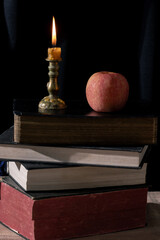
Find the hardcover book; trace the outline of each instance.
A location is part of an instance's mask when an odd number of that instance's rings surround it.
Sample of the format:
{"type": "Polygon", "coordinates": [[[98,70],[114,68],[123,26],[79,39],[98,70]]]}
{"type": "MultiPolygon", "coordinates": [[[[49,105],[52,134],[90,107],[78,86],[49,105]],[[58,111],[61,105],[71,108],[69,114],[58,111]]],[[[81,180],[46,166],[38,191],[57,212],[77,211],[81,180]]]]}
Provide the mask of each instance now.
{"type": "Polygon", "coordinates": [[[136,228],[145,226],[146,218],[147,187],[143,186],[128,187],[127,189],[114,189],[100,188],[77,191],[55,191],[48,193],[43,192],[28,194],[24,191],[13,181],[7,177],[1,182],[0,218],[0,221],[20,234],[31,240],[70,239],[74,237],[81,237],[90,235],[101,234],[118,231],[136,228]]]}
{"type": "Polygon", "coordinates": [[[112,166],[125,167],[133,167],[137,168],[140,167],[147,157],[150,147],[147,145],[143,146],[125,147],[112,147],[76,146],[52,146],[40,145],[20,144],[16,144],[13,140],[13,127],[12,127],[0,135],[0,159],[11,161],[31,161],[59,163],[63,163],[68,164],[72,163],[86,165],[112,166]]]}
{"type": "Polygon", "coordinates": [[[2,176],[6,175],[6,161],[0,161],[0,176],[2,176]]]}
{"type": "Polygon", "coordinates": [[[38,112],[38,102],[33,101],[15,100],[14,103],[14,141],[19,143],[40,144],[71,145],[93,145],[97,146],[120,145],[140,145],[153,144],[157,143],[157,135],[158,117],[150,112],[146,111],[147,107],[136,105],[132,106],[132,105],[127,106],[123,111],[115,113],[99,113],[92,111],[89,107],[85,107],[81,104],[76,103],[68,104],[68,108],[63,111],[58,111],[47,113],[42,113],[38,112]]]}
{"type": "Polygon", "coordinates": [[[12,161],[8,163],[8,173],[24,190],[29,191],[40,191],[55,190],[78,189],[84,189],[88,188],[121,186],[142,184],[146,184],[146,171],[147,165],[148,164],[144,163],[142,169],[136,169],[132,168],[130,169],[126,168],[104,167],[85,166],[57,164],[40,164],[34,162],[30,163],[26,162],[12,162],[12,161]]]}

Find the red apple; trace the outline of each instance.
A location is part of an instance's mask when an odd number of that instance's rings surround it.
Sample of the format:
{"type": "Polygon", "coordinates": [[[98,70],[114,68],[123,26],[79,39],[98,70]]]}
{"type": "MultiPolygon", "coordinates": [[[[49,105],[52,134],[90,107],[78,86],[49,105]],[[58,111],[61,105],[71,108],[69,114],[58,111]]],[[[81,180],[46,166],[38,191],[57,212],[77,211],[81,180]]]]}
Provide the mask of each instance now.
{"type": "Polygon", "coordinates": [[[118,73],[103,71],[102,72],[98,72],[93,74],[89,79],[86,86],[86,96],[88,103],[93,110],[99,112],[109,112],[118,111],[122,109],[125,105],[128,99],[129,93],[129,85],[126,78],[122,75],[118,73]]]}

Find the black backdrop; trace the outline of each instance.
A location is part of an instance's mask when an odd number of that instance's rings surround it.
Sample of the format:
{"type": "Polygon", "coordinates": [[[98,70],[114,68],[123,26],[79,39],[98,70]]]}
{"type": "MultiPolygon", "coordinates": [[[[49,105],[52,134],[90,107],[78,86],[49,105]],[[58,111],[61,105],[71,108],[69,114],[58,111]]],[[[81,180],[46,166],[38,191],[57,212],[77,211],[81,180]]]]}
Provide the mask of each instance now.
{"type": "MultiPolygon", "coordinates": [[[[0,54],[1,58],[0,69],[1,70],[0,81],[1,120],[0,127],[1,132],[13,123],[12,106],[13,98],[36,98],[40,99],[47,95],[46,84],[48,81],[48,63],[44,60],[47,56],[47,48],[51,46],[51,26],[52,16],[54,15],[56,20],[58,40],[57,45],[62,48],[62,61],[60,67],[59,83],[61,87],[60,95],[66,100],[70,99],[85,100],[85,88],[88,78],[95,72],[105,70],[122,73],[127,78],[130,85],[130,99],[143,100],[151,101],[158,106],[160,99],[159,89],[160,73],[160,44],[159,5],[158,0],[133,0],[127,1],[123,0],[87,1],[64,1],[47,0],[43,1],[11,0],[0,0],[0,54]]],[[[159,154],[156,146],[153,157],[158,158],[159,154]]],[[[151,179],[156,182],[156,175],[152,174],[151,179]]],[[[155,172],[158,162],[151,167],[155,172]]]]}
{"type": "Polygon", "coordinates": [[[2,110],[1,119],[4,123],[1,128],[6,128],[6,125],[11,123],[7,116],[12,116],[12,100],[17,97],[34,98],[40,99],[47,94],[46,85],[48,78],[48,63],[44,60],[47,56],[47,48],[51,46],[51,26],[52,16],[54,15],[56,20],[58,40],[57,45],[62,47],[62,61],[60,67],[59,83],[61,87],[60,95],[65,99],[85,99],[85,88],[88,78],[95,72],[105,70],[122,73],[127,78],[130,85],[130,98],[135,99],[148,100],[157,103],[159,100],[159,93],[158,84],[160,76],[159,69],[160,64],[159,51],[160,41],[158,31],[160,31],[159,20],[159,9],[158,0],[136,0],[132,1],[118,0],[110,0],[94,2],[78,1],[64,1],[66,2],[51,0],[40,1],[14,0],[4,0],[0,2],[0,25],[1,33],[0,37],[1,59],[0,70],[1,68],[1,92],[0,97],[2,110]]]}

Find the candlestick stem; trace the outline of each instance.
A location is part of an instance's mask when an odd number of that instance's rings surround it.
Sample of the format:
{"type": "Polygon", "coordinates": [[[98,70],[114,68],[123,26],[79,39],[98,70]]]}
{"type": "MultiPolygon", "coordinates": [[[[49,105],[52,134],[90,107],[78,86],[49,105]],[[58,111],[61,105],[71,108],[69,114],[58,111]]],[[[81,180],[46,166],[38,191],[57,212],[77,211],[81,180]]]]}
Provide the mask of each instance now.
{"type": "Polygon", "coordinates": [[[49,74],[49,81],[47,84],[47,89],[49,94],[50,95],[45,97],[40,101],[39,106],[39,110],[42,112],[46,110],[52,110],[61,109],[65,109],[66,107],[66,105],[64,101],[58,97],[59,86],[58,85],[58,78],[57,80],[59,73],[59,60],[49,60],[47,58],[47,61],[49,61],[49,68],[48,66],[49,71],[48,76],[49,74]]]}
{"type": "Polygon", "coordinates": [[[47,88],[49,95],[50,98],[52,99],[57,97],[58,95],[58,91],[59,89],[57,79],[59,72],[58,73],[59,69],[59,65],[58,62],[56,62],[50,61],[49,64],[49,68],[48,66],[49,71],[48,76],[49,74],[49,82],[47,84],[47,88]]]}

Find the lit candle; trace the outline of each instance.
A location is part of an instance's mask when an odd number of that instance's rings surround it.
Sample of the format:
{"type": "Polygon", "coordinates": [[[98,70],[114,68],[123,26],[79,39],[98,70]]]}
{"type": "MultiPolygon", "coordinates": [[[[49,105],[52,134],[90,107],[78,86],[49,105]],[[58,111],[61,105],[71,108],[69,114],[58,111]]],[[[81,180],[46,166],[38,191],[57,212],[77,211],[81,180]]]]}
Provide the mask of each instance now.
{"type": "MultiPolygon", "coordinates": [[[[48,60],[61,60],[61,48],[59,47],[55,47],[51,48],[48,48],[48,60]]],[[[52,45],[55,46],[56,46],[56,40],[57,42],[56,33],[55,19],[53,16],[52,29],[52,45]]]]}

